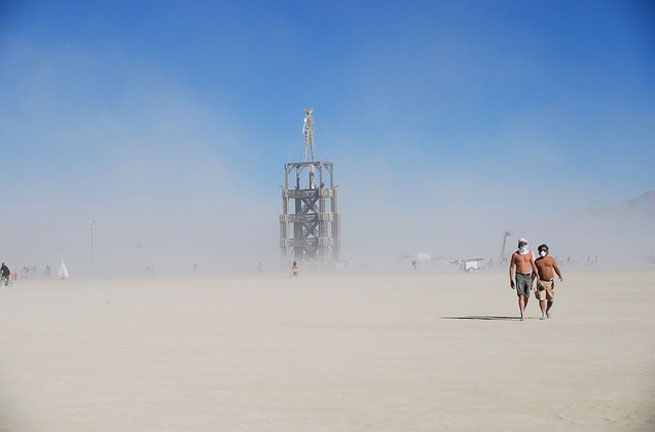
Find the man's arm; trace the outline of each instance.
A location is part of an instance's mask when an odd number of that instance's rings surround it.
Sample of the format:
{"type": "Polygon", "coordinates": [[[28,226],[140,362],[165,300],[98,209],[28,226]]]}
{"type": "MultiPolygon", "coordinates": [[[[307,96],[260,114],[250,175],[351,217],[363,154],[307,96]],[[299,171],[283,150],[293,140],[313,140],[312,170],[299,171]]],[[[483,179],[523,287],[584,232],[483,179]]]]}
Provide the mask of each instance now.
{"type": "Polygon", "coordinates": [[[554,258],[553,261],[553,268],[556,273],[558,276],[560,281],[563,281],[563,279],[561,275],[560,271],[554,258]]]}
{"type": "Polygon", "coordinates": [[[541,281],[536,264],[531,251],[530,254],[530,261],[533,271],[533,277],[531,282],[531,286],[534,280],[534,276],[536,273],[537,282],[538,284],[542,282],[541,281]]]}
{"type": "MultiPolygon", "coordinates": [[[[537,272],[533,271],[531,274],[531,282],[532,284],[537,276],[537,272]]],[[[536,262],[535,263],[536,265],[536,262]]]]}
{"type": "Polygon", "coordinates": [[[513,253],[510,260],[509,273],[510,285],[511,289],[515,289],[515,286],[513,278],[514,260],[515,257],[513,253]]]}

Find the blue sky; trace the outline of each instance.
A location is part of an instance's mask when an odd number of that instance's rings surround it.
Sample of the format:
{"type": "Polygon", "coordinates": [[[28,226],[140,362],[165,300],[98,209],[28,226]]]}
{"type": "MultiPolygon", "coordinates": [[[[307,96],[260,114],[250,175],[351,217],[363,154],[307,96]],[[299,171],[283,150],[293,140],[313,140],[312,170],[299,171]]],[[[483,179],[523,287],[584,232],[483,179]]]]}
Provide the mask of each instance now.
{"type": "MultiPolygon", "coordinates": [[[[254,154],[266,181],[281,154],[301,142],[296,133],[303,106],[315,107],[321,154],[355,151],[357,155],[390,156],[401,165],[435,163],[446,166],[466,164],[483,171],[489,160],[514,162],[530,158],[508,154],[523,146],[549,146],[557,161],[548,160],[555,173],[580,175],[603,183],[609,180],[597,170],[616,171],[625,188],[634,187],[635,192],[653,188],[653,178],[644,169],[652,162],[654,41],[653,6],[647,2],[532,2],[373,2],[333,2],[190,2],[109,2],[103,5],[84,2],[8,2],[2,10],[1,50],[3,93],[11,95],[2,105],[3,113],[18,110],[27,93],[38,85],[48,86],[54,99],[40,118],[29,112],[20,113],[38,122],[56,121],[56,115],[80,111],[110,113],[138,93],[148,98],[173,89],[207,110],[224,113],[243,134],[244,142],[231,151],[234,161],[254,154]]],[[[48,154],[54,144],[36,141],[24,149],[48,154]]],[[[15,137],[11,134],[1,144],[12,147],[15,137]]]]}
{"type": "Polygon", "coordinates": [[[226,2],[75,2],[3,1],[0,8],[0,150],[8,168],[0,174],[0,183],[26,208],[40,208],[34,201],[49,203],[40,210],[65,213],[99,213],[108,200],[132,199],[160,206],[172,197],[184,197],[201,209],[206,187],[220,196],[220,189],[245,188],[245,194],[274,213],[279,211],[277,184],[282,183],[282,163],[302,157],[302,108],[314,107],[319,158],[335,161],[346,210],[365,203],[382,211],[389,210],[381,200],[402,207],[406,201],[416,201],[416,213],[455,204],[461,209],[476,210],[476,206],[508,209],[517,198],[552,202],[556,211],[610,204],[655,189],[655,84],[655,7],[649,1],[595,1],[477,2],[455,1],[362,2],[276,1],[226,2]],[[67,205],[51,198],[55,190],[66,190],[67,205]]]}

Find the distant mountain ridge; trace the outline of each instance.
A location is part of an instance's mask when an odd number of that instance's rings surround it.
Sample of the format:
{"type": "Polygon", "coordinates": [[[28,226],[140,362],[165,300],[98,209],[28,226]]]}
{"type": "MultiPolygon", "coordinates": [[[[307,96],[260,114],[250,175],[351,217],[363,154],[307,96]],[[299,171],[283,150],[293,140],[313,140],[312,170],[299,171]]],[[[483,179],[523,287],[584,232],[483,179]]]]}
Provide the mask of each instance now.
{"type": "Polygon", "coordinates": [[[627,201],[618,204],[612,207],[621,208],[626,208],[635,210],[643,212],[643,213],[652,217],[655,216],[655,191],[649,191],[637,197],[627,201]]]}
{"type": "Polygon", "coordinates": [[[623,218],[627,216],[630,217],[646,218],[655,219],[655,191],[649,191],[637,197],[612,205],[585,210],[578,212],[574,212],[574,214],[578,213],[587,216],[591,215],[609,217],[619,217],[623,218]]]}
{"type": "Polygon", "coordinates": [[[646,257],[655,253],[655,191],[650,191],[634,198],[611,205],[567,213],[553,219],[545,233],[548,238],[562,250],[562,255],[581,256],[600,256],[603,262],[617,261],[632,262],[646,262],[646,257]]]}

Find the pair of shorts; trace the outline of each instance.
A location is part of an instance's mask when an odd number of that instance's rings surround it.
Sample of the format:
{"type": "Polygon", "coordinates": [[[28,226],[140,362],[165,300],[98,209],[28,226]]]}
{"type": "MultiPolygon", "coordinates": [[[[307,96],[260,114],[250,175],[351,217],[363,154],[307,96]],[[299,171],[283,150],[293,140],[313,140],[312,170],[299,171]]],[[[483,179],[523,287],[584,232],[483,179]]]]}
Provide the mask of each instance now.
{"type": "Polygon", "coordinates": [[[544,289],[539,291],[539,285],[535,291],[535,295],[538,300],[543,301],[547,300],[552,301],[554,300],[554,280],[546,281],[542,280],[540,284],[544,289]]]}
{"type": "Polygon", "coordinates": [[[524,296],[529,299],[531,284],[532,286],[532,281],[531,274],[516,273],[516,284],[515,282],[517,294],[519,296],[524,296]]]}

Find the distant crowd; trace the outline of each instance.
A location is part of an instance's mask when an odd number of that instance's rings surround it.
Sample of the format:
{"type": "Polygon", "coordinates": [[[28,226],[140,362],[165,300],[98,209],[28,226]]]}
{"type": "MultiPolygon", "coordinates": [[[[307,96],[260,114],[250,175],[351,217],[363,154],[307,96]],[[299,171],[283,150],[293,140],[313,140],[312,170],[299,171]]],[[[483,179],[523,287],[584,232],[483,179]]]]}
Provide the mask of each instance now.
{"type": "Polygon", "coordinates": [[[52,271],[51,267],[47,264],[41,271],[37,265],[28,266],[24,266],[18,271],[11,271],[9,267],[4,263],[2,263],[2,278],[9,278],[12,274],[15,279],[18,278],[24,279],[37,278],[43,278],[48,279],[52,277],[52,271]]]}

